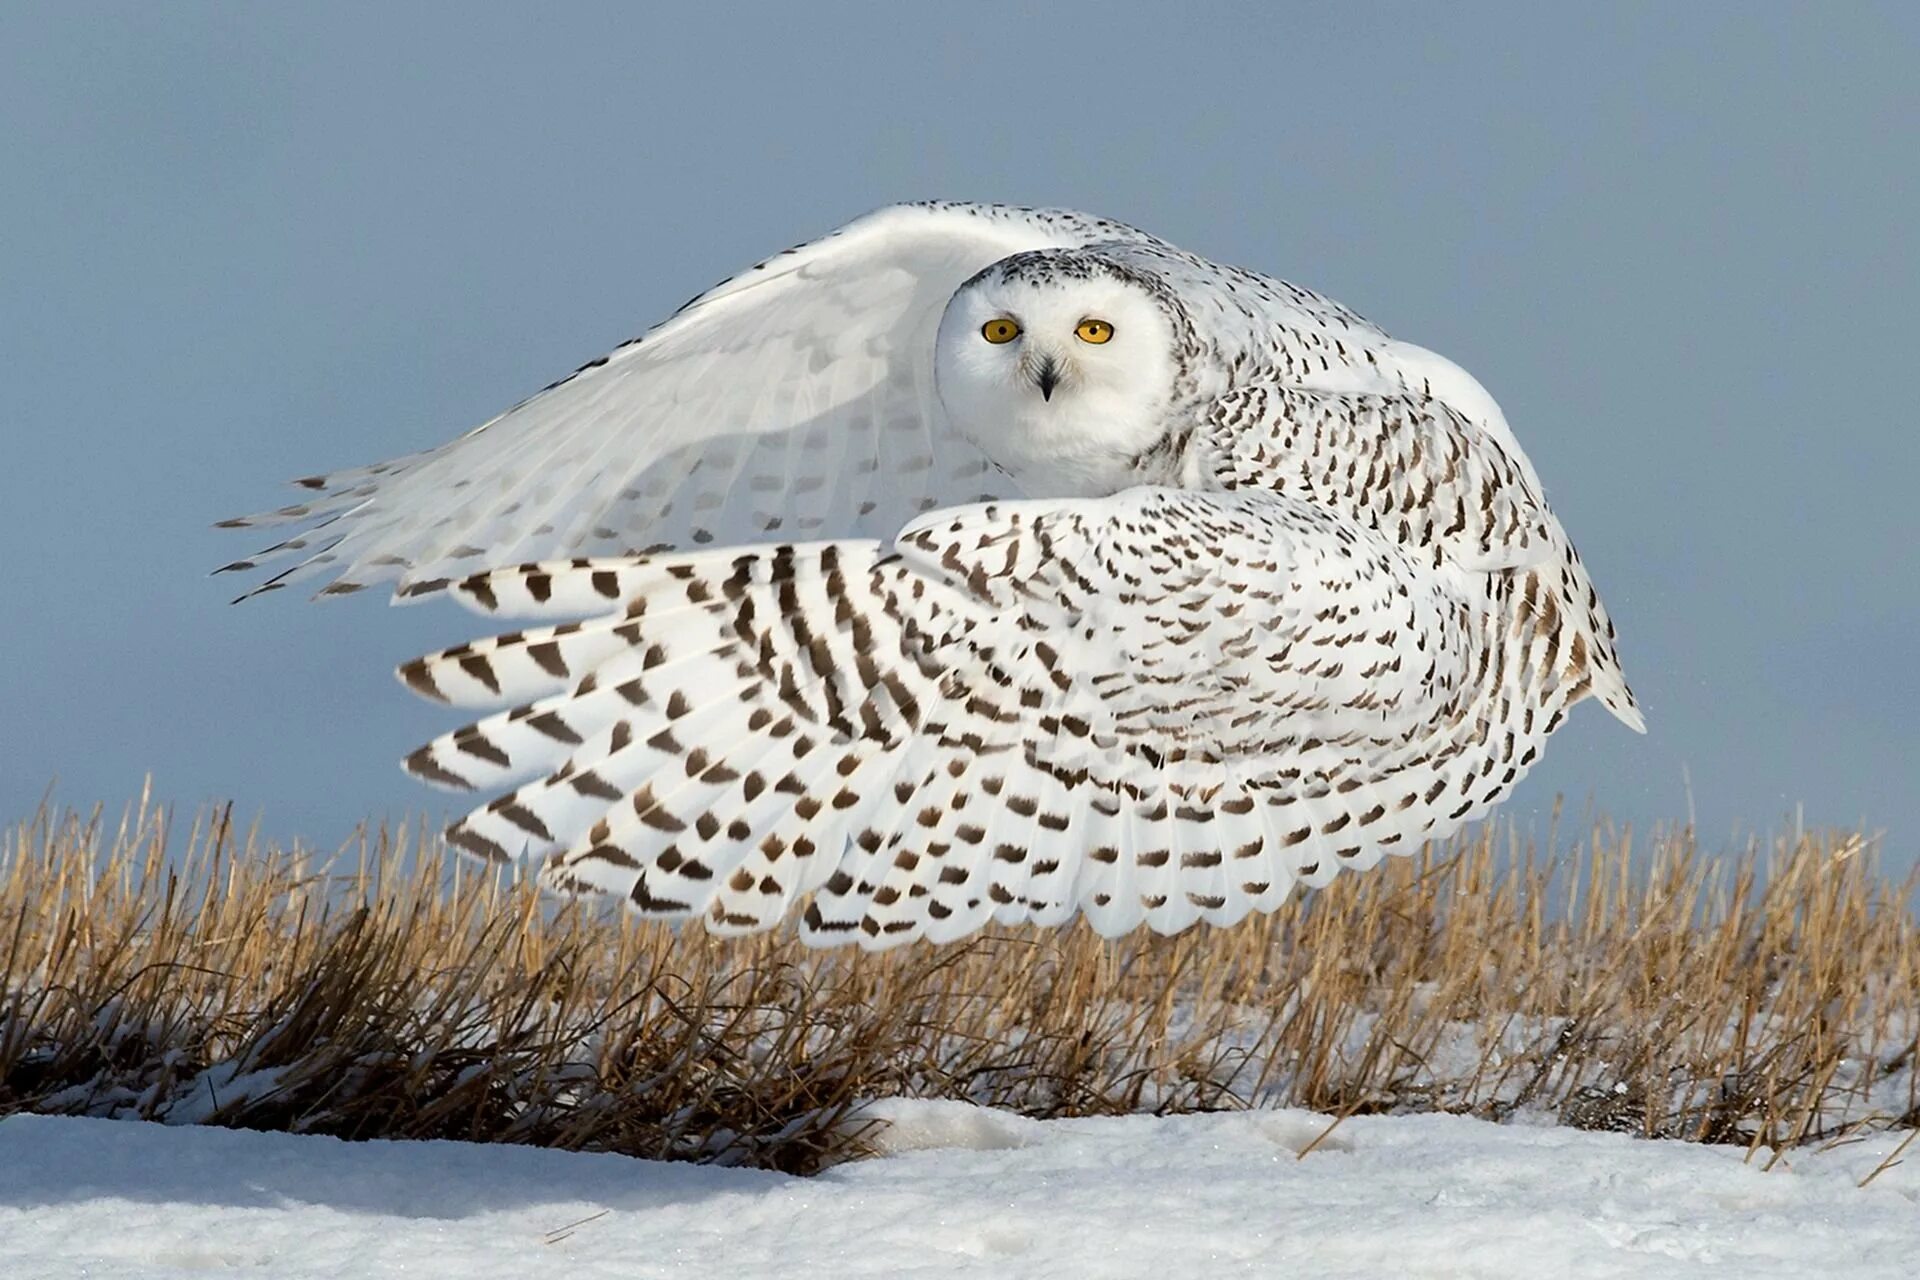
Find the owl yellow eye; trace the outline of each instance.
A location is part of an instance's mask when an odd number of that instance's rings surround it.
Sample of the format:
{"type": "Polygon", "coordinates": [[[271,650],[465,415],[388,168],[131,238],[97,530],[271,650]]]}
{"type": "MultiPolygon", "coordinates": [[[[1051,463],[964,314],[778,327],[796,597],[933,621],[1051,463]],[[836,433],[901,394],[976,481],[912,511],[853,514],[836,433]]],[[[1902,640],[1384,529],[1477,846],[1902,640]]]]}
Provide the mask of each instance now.
{"type": "Polygon", "coordinates": [[[1021,333],[1020,325],[1011,319],[1002,317],[985,322],[981,330],[982,336],[990,343],[998,345],[1010,342],[1021,333]]]}
{"type": "Polygon", "coordinates": [[[1085,342],[1096,345],[1107,343],[1112,337],[1114,332],[1112,324],[1103,320],[1090,318],[1081,321],[1075,331],[1078,338],[1085,342]]]}

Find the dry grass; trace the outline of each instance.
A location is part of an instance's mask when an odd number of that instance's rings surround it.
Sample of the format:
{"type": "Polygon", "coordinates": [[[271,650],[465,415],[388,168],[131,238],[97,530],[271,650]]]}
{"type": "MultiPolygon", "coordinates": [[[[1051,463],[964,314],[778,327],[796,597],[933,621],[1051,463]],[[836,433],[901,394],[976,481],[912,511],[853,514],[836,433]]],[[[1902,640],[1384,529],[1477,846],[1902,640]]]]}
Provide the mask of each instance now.
{"type": "Polygon", "coordinates": [[[966,1098],[1043,1117],[1297,1104],[1337,1114],[1441,1109],[1503,1119],[1518,1112],[1580,1126],[1747,1145],[1762,1159],[1867,1127],[1920,1124],[1920,925],[1913,911],[1915,880],[1884,880],[1859,836],[1812,836],[1727,858],[1705,858],[1680,834],[1636,852],[1628,837],[1595,832],[1577,853],[1548,858],[1488,830],[1416,860],[1395,860],[1232,929],[1103,941],[1084,929],[1006,931],[949,949],[922,945],[885,956],[808,952],[786,937],[731,944],[549,901],[406,852],[404,839],[379,832],[331,860],[258,848],[216,817],[170,849],[168,815],[144,805],[119,825],[45,812],[11,833],[0,862],[0,1109],[119,1116],[372,1137],[454,1137],[813,1170],[861,1150],[860,1102],[894,1094],[966,1098]]]}

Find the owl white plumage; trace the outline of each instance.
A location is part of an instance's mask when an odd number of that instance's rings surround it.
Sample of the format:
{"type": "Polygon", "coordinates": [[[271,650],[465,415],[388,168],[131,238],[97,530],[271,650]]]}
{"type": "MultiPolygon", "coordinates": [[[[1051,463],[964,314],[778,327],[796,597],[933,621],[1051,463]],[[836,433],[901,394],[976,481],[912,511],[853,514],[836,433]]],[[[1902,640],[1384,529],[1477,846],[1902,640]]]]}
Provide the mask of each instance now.
{"type": "Polygon", "coordinates": [[[420,658],[399,671],[416,692],[462,707],[506,707],[409,755],[407,769],[445,788],[510,789],[449,828],[453,846],[488,861],[531,865],[551,888],[617,894],[638,911],[734,934],[771,928],[801,902],[804,938],[874,947],[959,937],[989,921],[1063,923],[1079,910],[1103,933],[1230,923],[1334,874],[1446,835],[1508,794],[1571,705],[1591,695],[1636,731],[1643,727],[1598,596],[1496,404],[1466,372],[1300,287],[1198,258],[1122,224],[1068,212],[938,202],[888,207],[726,281],[653,330],[446,446],[364,469],[308,478],[309,501],[228,525],[293,524],[299,532],[230,570],[291,561],[254,592],[323,574],[327,596],[392,581],[399,600],[444,594],[487,616],[540,618],[546,624],[420,658]]]}

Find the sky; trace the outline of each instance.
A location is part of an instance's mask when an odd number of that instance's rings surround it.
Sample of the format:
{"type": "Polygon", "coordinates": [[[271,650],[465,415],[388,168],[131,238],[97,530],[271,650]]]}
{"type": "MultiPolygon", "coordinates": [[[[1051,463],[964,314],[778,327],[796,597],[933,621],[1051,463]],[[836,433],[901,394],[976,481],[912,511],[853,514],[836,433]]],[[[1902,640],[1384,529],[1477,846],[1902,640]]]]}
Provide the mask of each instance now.
{"type": "Polygon", "coordinates": [[[25,818],[51,786],[62,803],[118,807],[151,773],[156,794],[185,807],[229,799],[272,836],[332,846],[366,818],[454,812],[395,768],[399,756],[453,722],[392,682],[395,662],[474,635],[474,619],[447,605],[388,611],[372,594],[318,605],[286,592],[234,608],[212,567],[256,547],[213,521],[283,502],[288,478],[404,453],[454,436],[647,326],[694,292],[772,252],[894,199],[942,197],[1077,207],[1134,223],[1196,252],[1301,282],[1467,367],[1498,397],[1608,602],[1651,733],[1637,738],[1593,706],[1575,713],[1505,811],[1540,828],[1555,802],[1640,825],[1693,819],[1711,848],[1799,821],[1881,829],[1894,866],[1920,852],[1920,420],[1912,391],[1920,273],[1911,227],[1920,202],[1920,6],[1584,6],[1146,5],[1114,0],[1101,6],[640,6],[8,4],[0,17],[0,820],[25,818]]]}

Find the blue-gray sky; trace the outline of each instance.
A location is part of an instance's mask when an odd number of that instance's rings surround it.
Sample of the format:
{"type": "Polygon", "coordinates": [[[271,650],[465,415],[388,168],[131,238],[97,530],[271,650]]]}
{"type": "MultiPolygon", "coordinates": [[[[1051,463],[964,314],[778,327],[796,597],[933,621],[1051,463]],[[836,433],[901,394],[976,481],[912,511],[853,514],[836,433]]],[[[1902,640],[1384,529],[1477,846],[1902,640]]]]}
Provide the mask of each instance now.
{"type": "Polygon", "coordinates": [[[159,794],[187,804],[230,796],[274,833],[331,844],[364,816],[447,810],[392,762],[450,722],[391,681],[393,662],[473,631],[451,606],[389,611],[369,597],[315,606],[283,594],[234,609],[204,570],[253,546],[208,528],[216,518],[279,503],[286,478],[417,449],[463,430],[635,332],[713,280],[881,203],[930,196],[1069,205],[1131,221],[1199,252],[1301,281],[1467,366],[1499,397],[1611,606],[1653,733],[1638,739],[1589,707],[1562,730],[1508,812],[1541,813],[1557,793],[1636,823],[1696,813],[1707,837],[1776,825],[1800,802],[1808,820],[1887,828],[1896,861],[1920,846],[1920,514],[1920,426],[1914,408],[1920,185],[1920,6],[1152,6],[1113,1],[1044,7],[647,6],[7,5],[0,30],[0,817],[22,817],[56,776],[62,800],[120,802],[152,771],[159,794]]]}

